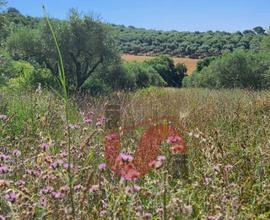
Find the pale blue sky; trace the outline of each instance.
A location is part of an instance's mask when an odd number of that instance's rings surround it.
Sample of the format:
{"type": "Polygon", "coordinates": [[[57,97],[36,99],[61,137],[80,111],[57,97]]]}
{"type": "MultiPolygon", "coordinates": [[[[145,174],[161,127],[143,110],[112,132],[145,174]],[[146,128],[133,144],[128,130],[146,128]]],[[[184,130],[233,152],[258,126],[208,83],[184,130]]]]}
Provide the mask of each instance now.
{"type": "Polygon", "coordinates": [[[129,25],[140,27],[155,29],[166,30],[191,31],[223,30],[232,32],[239,30],[251,29],[256,26],[261,26],[267,29],[270,25],[270,0],[9,0],[9,5],[18,9],[24,14],[35,16],[43,16],[42,4],[45,5],[50,16],[60,18],[66,18],[70,8],[75,8],[82,12],[88,13],[93,11],[95,15],[100,15],[103,21],[111,23],[129,25]]]}

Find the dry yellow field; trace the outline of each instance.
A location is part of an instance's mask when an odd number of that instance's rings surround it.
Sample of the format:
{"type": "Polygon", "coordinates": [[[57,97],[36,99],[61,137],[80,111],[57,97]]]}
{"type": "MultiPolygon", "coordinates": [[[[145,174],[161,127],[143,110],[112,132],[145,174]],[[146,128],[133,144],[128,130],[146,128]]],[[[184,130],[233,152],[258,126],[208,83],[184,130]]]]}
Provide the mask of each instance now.
{"type": "MultiPolygon", "coordinates": [[[[182,63],[186,65],[188,70],[188,72],[186,73],[191,74],[196,68],[197,62],[200,60],[198,59],[184,58],[172,57],[175,63],[175,64],[180,63],[182,63]]],[[[122,57],[123,60],[126,61],[137,61],[141,62],[147,59],[151,59],[155,57],[151,56],[143,56],[135,55],[123,54],[122,57]]]]}

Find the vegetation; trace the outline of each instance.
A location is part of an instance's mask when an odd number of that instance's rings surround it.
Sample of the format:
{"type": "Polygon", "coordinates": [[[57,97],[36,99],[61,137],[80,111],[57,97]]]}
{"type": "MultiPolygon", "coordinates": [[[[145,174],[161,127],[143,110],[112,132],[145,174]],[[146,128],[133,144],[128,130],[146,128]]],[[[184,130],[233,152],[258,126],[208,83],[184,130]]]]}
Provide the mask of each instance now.
{"type": "Polygon", "coordinates": [[[212,56],[218,56],[227,52],[231,52],[237,49],[250,50],[257,51],[260,47],[260,43],[266,34],[266,31],[261,27],[256,27],[252,30],[248,30],[241,32],[231,33],[218,31],[216,32],[211,31],[205,32],[188,32],[166,31],[161,31],[141,29],[138,28],[113,25],[115,32],[117,43],[123,53],[139,55],[157,55],[164,54],[171,56],[201,58],[212,56]]]}
{"type": "MultiPolygon", "coordinates": [[[[252,92],[236,90],[211,91],[200,89],[155,89],[151,88],[130,94],[118,94],[121,101],[121,112],[122,126],[138,123],[142,120],[165,115],[175,116],[188,147],[189,182],[171,177],[170,161],[175,157],[168,150],[168,143],[163,143],[161,152],[166,158],[161,167],[136,181],[123,181],[104,165],[103,125],[104,106],[112,97],[101,97],[97,99],[86,97],[75,103],[70,101],[70,124],[71,152],[74,159],[71,166],[74,177],[74,195],[76,219],[107,219],[113,217],[119,219],[155,218],[160,219],[164,216],[163,201],[165,192],[167,218],[202,219],[230,218],[237,219],[269,219],[269,189],[270,183],[269,174],[269,126],[270,96],[269,92],[252,92]],[[164,174],[168,172],[168,177],[164,180],[164,174]]],[[[71,216],[67,172],[67,132],[63,115],[64,104],[54,95],[45,91],[39,90],[31,93],[16,93],[2,91],[0,106],[1,115],[0,126],[0,189],[0,215],[10,218],[21,219],[45,218],[56,219],[71,216]]],[[[124,135],[122,152],[132,153],[143,128],[139,128],[124,135]]]]}
{"type": "Polygon", "coordinates": [[[270,78],[270,57],[268,53],[258,53],[242,51],[235,51],[235,52],[226,54],[220,58],[212,59],[207,59],[199,63],[196,71],[190,76],[185,78],[183,82],[185,86],[201,87],[214,88],[239,88],[262,89],[266,89],[270,88],[269,80],[270,78]]]}

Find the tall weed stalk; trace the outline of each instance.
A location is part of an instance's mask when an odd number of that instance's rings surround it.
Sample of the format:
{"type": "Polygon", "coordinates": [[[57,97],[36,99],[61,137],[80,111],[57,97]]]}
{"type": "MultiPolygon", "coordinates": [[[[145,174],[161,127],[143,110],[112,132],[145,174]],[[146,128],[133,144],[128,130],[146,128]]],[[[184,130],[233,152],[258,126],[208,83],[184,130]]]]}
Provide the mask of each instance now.
{"type": "Polygon", "coordinates": [[[70,193],[69,191],[70,203],[73,217],[75,218],[74,194],[73,183],[73,174],[71,168],[71,160],[72,162],[71,153],[71,134],[69,124],[69,100],[68,89],[65,72],[63,60],[58,41],[57,40],[56,35],[45,9],[44,5],[43,8],[46,20],[53,38],[56,47],[58,58],[58,77],[62,91],[62,95],[61,95],[64,101],[65,107],[66,126],[67,130],[68,138],[68,171],[69,187],[70,193]]]}

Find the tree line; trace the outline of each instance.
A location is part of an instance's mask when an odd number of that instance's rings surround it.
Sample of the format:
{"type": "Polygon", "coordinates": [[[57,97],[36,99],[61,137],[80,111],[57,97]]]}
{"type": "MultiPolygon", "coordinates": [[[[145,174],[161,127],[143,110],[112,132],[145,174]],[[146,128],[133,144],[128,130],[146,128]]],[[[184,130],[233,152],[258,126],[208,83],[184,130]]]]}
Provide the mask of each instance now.
{"type": "Polygon", "coordinates": [[[253,50],[255,51],[259,49],[261,41],[266,34],[266,30],[259,26],[256,27],[251,30],[246,30],[242,32],[238,31],[239,32],[231,33],[222,31],[192,32],[164,31],[148,30],[141,28],[136,28],[131,26],[127,27],[120,25],[112,25],[115,31],[115,38],[118,45],[123,53],[138,55],[154,55],[165,54],[171,56],[197,58],[202,58],[212,56],[218,56],[227,52],[231,52],[237,49],[248,50],[253,50]]]}

